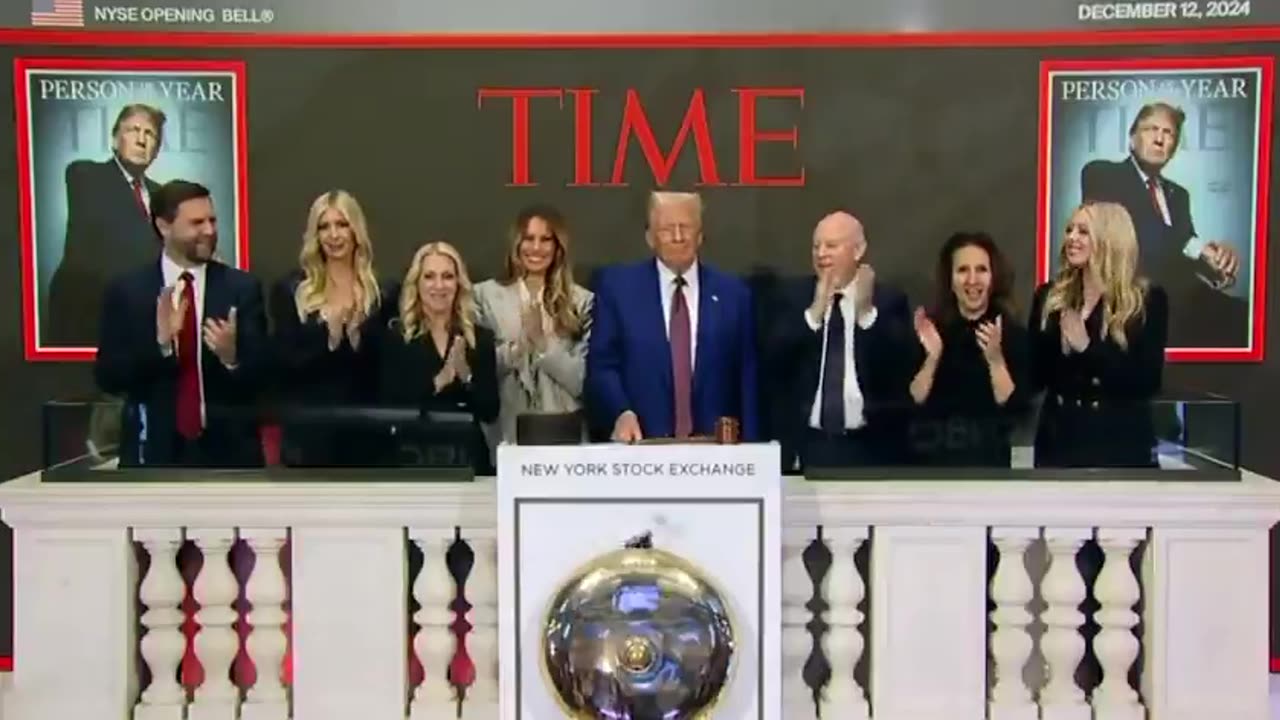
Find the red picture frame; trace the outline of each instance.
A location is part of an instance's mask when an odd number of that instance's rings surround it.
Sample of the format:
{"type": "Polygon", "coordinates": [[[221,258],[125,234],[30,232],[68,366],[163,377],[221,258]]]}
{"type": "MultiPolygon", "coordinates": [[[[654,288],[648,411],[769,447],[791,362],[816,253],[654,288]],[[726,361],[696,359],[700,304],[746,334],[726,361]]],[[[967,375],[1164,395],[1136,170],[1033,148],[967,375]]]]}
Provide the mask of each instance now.
{"type": "MultiPolygon", "coordinates": [[[[1247,345],[1239,347],[1167,347],[1166,359],[1171,362],[1262,362],[1265,358],[1269,203],[1275,59],[1269,56],[1240,55],[1228,56],[1046,60],[1040,64],[1038,135],[1036,280],[1042,284],[1049,279],[1052,236],[1057,230],[1050,217],[1053,135],[1053,78],[1059,73],[1145,72],[1150,71],[1257,70],[1258,74],[1257,142],[1255,148],[1256,185],[1253,205],[1252,288],[1248,294],[1251,323],[1247,345]]],[[[1186,308],[1174,308],[1169,323],[1177,323],[1177,312],[1186,312],[1186,308]]]]}
{"type": "MultiPolygon", "coordinates": [[[[247,162],[246,63],[233,60],[130,59],[52,57],[17,57],[14,62],[14,81],[19,204],[19,237],[21,245],[21,280],[24,357],[29,362],[56,361],[92,361],[96,355],[96,346],[53,346],[41,342],[39,335],[39,275],[36,236],[36,193],[34,185],[30,85],[29,79],[32,72],[53,71],[164,73],[214,73],[230,77],[233,83],[232,103],[232,159],[234,166],[236,251],[235,266],[247,271],[250,261],[248,179],[247,162]]],[[[86,312],[98,313],[98,307],[86,307],[86,312]]]]}

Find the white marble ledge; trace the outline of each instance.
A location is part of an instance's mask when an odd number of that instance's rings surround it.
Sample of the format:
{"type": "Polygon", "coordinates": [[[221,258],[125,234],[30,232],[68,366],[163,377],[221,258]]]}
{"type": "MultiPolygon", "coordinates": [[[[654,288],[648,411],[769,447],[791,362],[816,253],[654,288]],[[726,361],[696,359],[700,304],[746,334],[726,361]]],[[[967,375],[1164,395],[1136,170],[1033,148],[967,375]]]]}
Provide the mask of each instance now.
{"type": "MultiPolygon", "coordinates": [[[[790,527],[904,525],[1047,527],[1269,527],[1280,521],[1280,482],[1246,471],[1238,481],[1191,481],[933,480],[927,479],[820,481],[784,478],[784,523],[790,527]]],[[[489,529],[495,526],[494,479],[481,477],[472,482],[348,482],[332,481],[142,482],[124,483],[42,482],[39,471],[0,484],[0,505],[6,525],[21,526],[102,527],[106,526],[157,527],[450,527],[489,529]]]]}
{"type": "Polygon", "coordinates": [[[356,527],[445,527],[492,528],[495,524],[493,479],[481,478],[471,482],[423,481],[368,482],[291,480],[287,482],[270,481],[128,482],[42,482],[39,471],[0,484],[0,505],[5,523],[11,527],[26,526],[97,527],[112,526],[151,527],[356,527]]]}
{"type": "Polygon", "coordinates": [[[783,512],[786,526],[835,525],[924,525],[1038,527],[1150,527],[1154,526],[1266,528],[1280,522],[1280,482],[1243,470],[1240,479],[1207,481],[1061,480],[1016,480],[974,481],[968,480],[788,481],[783,512]]]}

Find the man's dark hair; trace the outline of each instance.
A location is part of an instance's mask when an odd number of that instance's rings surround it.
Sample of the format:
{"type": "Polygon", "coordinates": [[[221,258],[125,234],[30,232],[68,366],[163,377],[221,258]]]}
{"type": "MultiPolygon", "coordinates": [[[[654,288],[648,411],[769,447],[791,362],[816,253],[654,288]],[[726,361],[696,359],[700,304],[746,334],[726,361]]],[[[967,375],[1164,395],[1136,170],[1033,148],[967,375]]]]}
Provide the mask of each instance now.
{"type": "Polygon", "coordinates": [[[163,111],[153,106],[141,103],[132,103],[124,106],[118,114],[113,124],[111,132],[113,138],[119,131],[120,127],[125,120],[136,115],[143,115],[147,116],[156,129],[157,145],[163,142],[164,127],[167,117],[163,111]]]}
{"type": "Polygon", "coordinates": [[[163,219],[167,222],[173,222],[176,217],[180,204],[190,200],[212,197],[210,191],[204,186],[198,183],[179,179],[167,182],[156,191],[151,194],[151,211],[153,226],[158,220],[163,219]]]}

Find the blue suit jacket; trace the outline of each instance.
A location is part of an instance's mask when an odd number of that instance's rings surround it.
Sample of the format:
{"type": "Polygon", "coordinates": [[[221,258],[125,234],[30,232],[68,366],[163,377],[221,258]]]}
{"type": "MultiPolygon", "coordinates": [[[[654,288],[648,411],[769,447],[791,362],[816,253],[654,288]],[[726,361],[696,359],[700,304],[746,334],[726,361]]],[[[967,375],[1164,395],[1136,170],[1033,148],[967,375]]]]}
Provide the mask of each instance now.
{"type": "MultiPolygon", "coordinates": [[[[618,415],[629,409],[637,414],[645,438],[674,436],[673,371],[655,259],[602,269],[596,277],[593,329],[588,348],[586,367],[586,401],[592,417],[601,429],[611,430],[618,415]]],[[[698,263],[698,313],[692,401],[694,435],[714,435],[716,420],[727,415],[741,420],[743,441],[758,441],[754,320],[750,291],[744,281],[698,263]]]]}

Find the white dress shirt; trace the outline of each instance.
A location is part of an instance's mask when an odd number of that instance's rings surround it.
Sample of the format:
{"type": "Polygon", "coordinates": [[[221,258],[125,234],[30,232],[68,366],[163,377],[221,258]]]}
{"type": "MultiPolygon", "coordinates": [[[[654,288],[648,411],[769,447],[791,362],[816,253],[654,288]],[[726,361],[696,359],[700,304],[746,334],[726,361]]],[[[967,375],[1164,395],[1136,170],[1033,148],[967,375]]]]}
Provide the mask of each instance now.
{"type": "MultiPolygon", "coordinates": [[[[1165,184],[1163,178],[1155,177],[1157,192],[1155,193],[1161,216],[1164,223],[1167,227],[1172,226],[1172,220],[1165,191],[1165,184]]],[[[1203,251],[1206,242],[1198,237],[1192,236],[1182,250],[1185,256],[1192,259],[1198,259],[1203,251]]],[[[1148,187],[1150,176],[1144,172],[1135,159],[1131,157],[1131,163],[1139,175],[1144,188],[1148,187]]]]}
{"type": "MultiPolygon", "coordinates": [[[[203,348],[202,325],[204,316],[203,307],[206,284],[206,264],[200,264],[190,268],[184,268],[171,259],[167,253],[161,253],[161,269],[165,287],[173,287],[173,306],[176,310],[180,305],[184,290],[181,274],[189,271],[193,278],[193,292],[195,305],[197,358],[197,363],[200,391],[201,422],[203,427],[207,422],[205,396],[203,381],[203,348]]],[[[178,339],[176,337],[171,345],[161,347],[161,352],[167,357],[177,350],[178,339]]]]}
{"type": "MultiPolygon", "coordinates": [[[[147,184],[143,178],[139,177],[140,188],[144,205],[150,213],[150,205],[151,199],[147,184]]],[[[135,178],[124,167],[119,158],[115,158],[115,162],[125,178],[132,194],[133,191],[133,185],[135,178]]]]}
{"type": "MultiPolygon", "coordinates": [[[[683,292],[689,313],[690,331],[691,369],[695,367],[697,354],[697,347],[699,308],[698,264],[696,260],[682,276],[685,281],[683,292]]],[[[658,269],[659,289],[663,312],[664,327],[668,340],[670,340],[670,324],[673,305],[673,294],[675,289],[676,274],[659,260],[655,260],[658,269]]]]}
{"type": "MultiPolygon", "coordinates": [[[[859,327],[865,330],[873,326],[879,314],[874,305],[863,318],[857,318],[854,303],[856,282],[852,282],[837,292],[842,294],[840,305],[844,322],[845,354],[845,373],[843,387],[844,409],[846,430],[858,430],[866,424],[864,413],[864,398],[858,380],[854,348],[855,338],[855,318],[859,327]]],[[[831,314],[831,305],[828,305],[820,324],[813,319],[806,308],[804,312],[805,320],[812,331],[822,331],[822,347],[817,388],[809,419],[810,427],[821,430],[821,416],[823,377],[826,371],[827,327],[831,314]]]]}

